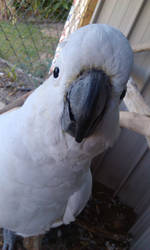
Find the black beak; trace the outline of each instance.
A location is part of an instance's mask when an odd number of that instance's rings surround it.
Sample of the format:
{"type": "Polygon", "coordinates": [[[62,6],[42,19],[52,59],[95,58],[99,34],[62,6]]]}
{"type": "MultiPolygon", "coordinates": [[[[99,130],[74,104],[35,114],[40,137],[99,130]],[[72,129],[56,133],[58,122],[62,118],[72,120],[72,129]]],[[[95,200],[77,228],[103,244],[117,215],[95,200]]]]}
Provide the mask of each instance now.
{"type": "Polygon", "coordinates": [[[92,134],[97,125],[99,124],[103,117],[109,99],[111,86],[110,81],[106,74],[102,71],[93,69],[83,73],[74,81],[68,89],[66,96],[66,99],[62,116],[62,126],[63,130],[73,136],[77,142],[82,142],[83,138],[87,137],[92,134]]]}

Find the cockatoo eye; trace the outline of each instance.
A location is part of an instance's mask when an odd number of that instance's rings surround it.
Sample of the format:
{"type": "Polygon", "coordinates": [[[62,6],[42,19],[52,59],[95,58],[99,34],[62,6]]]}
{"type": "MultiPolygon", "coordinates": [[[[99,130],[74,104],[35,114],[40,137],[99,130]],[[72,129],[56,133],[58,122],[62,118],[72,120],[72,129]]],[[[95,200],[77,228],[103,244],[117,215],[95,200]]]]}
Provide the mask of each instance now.
{"type": "Polygon", "coordinates": [[[124,89],[121,94],[120,99],[121,100],[123,100],[124,96],[125,98],[126,92],[128,90],[124,89]]]}
{"type": "Polygon", "coordinates": [[[54,78],[57,78],[59,75],[59,68],[57,67],[55,67],[53,73],[54,78]]]}

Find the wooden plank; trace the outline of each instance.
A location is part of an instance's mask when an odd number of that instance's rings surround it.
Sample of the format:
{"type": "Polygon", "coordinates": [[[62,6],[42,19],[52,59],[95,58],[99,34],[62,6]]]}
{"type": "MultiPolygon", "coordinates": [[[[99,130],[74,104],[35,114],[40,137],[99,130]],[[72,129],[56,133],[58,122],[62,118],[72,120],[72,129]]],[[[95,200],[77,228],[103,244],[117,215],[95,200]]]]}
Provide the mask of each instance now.
{"type": "Polygon", "coordinates": [[[131,1],[129,0],[124,1],[120,0],[105,0],[104,4],[103,5],[101,9],[97,8],[97,9],[94,13],[93,19],[92,20],[95,24],[96,22],[100,23],[104,23],[109,24],[115,27],[120,29],[124,34],[124,35],[128,36],[130,33],[135,24],[136,21],[141,11],[144,4],[145,4],[145,0],[138,0],[140,1],[134,0],[131,1]]]}
{"type": "Polygon", "coordinates": [[[143,212],[143,213],[137,221],[132,227],[130,230],[130,232],[133,236],[134,234],[134,241],[138,240],[138,239],[148,228],[149,226],[150,228],[150,206],[149,206],[146,211],[143,212]]]}
{"type": "MultiPolygon", "coordinates": [[[[139,162],[135,163],[134,171],[130,174],[128,179],[127,179],[125,183],[123,183],[122,187],[119,193],[119,195],[123,201],[131,206],[135,209],[136,208],[141,204],[143,197],[147,192],[150,188],[150,170],[149,166],[150,162],[150,150],[148,149],[147,149],[143,156],[139,157],[139,162]]],[[[130,166],[130,169],[132,169],[132,166],[130,166]]],[[[132,170],[129,170],[129,174],[130,172],[132,170]]],[[[148,196],[150,195],[148,194],[147,194],[148,196]]],[[[138,210],[135,211],[138,212],[138,210]]]]}
{"type": "Polygon", "coordinates": [[[140,202],[136,205],[135,210],[135,212],[139,215],[140,215],[144,212],[145,212],[148,207],[149,207],[150,203],[150,193],[148,189],[144,194],[142,198],[141,200],[140,198],[140,202]]]}
{"type": "Polygon", "coordinates": [[[123,129],[116,143],[113,147],[112,149],[108,150],[108,151],[104,157],[103,161],[98,166],[98,162],[97,165],[96,174],[95,176],[96,180],[107,186],[112,189],[117,190],[124,177],[125,177],[132,167],[134,168],[144,154],[147,149],[147,146],[146,141],[144,137],[136,133],[126,129],[123,129]]]}
{"type": "Polygon", "coordinates": [[[109,24],[117,28],[120,28],[122,22],[124,22],[124,16],[127,11],[128,11],[128,7],[130,2],[130,0],[122,1],[123,0],[118,0],[115,5],[112,13],[108,21],[109,24]]]}
{"type": "Polygon", "coordinates": [[[137,241],[142,234],[150,227],[150,206],[149,206],[146,211],[143,212],[143,213],[137,221],[132,227],[130,230],[130,232],[133,236],[134,234],[134,241],[137,241]]]}
{"type": "Polygon", "coordinates": [[[93,18],[94,22],[97,23],[104,23],[108,24],[110,18],[112,14],[114,8],[118,0],[105,0],[104,4],[103,4],[102,8],[98,9],[100,8],[98,8],[96,13],[94,13],[95,15],[93,18]]]}
{"type": "Polygon", "coordinates": [[[137,44],[133,45],[132,48],[133,52],[135,53],[147,51],[150,51],[150,42],[146,42],[148,43],[137,44]]]}
{"type": "MultiPolygon", "coordinates": [[[[140,14],[139,17],[134,24],[134,28],[133,28],[131,33],[130,33],[129,37],[128,37],[132,45],[144,43],[148,43],[150,42],[149,37],[144,37],[147,36],[147,29],[149,25],[150,19],[149,17],[150,1],[144,1],[144,4],[142,10],[140,10],[140,14]]],[[[136,1],[137,4],[140,1],[136,1]]]]}
{"type": "Polygon", "coordinates": [[[88,0],[87,3],[87,4],[85,8],[82,16],[80,22],[79,27],[81,27],[85,25],[89,24],[95,9],[96,5],[98,1],[99,0],[88,0]]]}
{"type": "Polygon", "coordinates": [[[150,242],[150,227],[149,227],[144,234],[142,234],[140,238],[136,241],[134,243],[131,247],[130,250],[149,250],[150,242]]]}
{"type": "Polygon", "coordinates": [[[107,151],[106,151],[101,154],[97,156],[92,160],[91,167],[93,179],[95,179],[96,181],[97,177],[97,173],[99,172],[99,168],[102,164],[104,158],[107,153],[107,151]]]}
{"type": "Polygon", "coordinates": [[[92,16],[90,23],[97,23],[97,18],[99,17],[99,13],[100,13],[103,7],[106,0],[100,0],[98,1],[92,16]]]}
{"type": "MultiPolygon", "coordinates": [[[[138,158],[136,155],[135,160],[133,163],[133,165],[131,165],[128,171],[124,176],[124,178],[122,178],[122,180],[119,185],[117,189],[115,191],[113,196],[115,199],[116,195],[117,197],[119,193],[120,196],[120,193],[125,186],[128,185],[128,181],[129,182],[131,178],[134,174],[136,170],[138,165],[143,157],[145,157],[147,150],[147,146],[145,145],[143,145],[143,149],[144,149],[142,153],[139,155],[138,153],[138,158]]],[[[126,201],[129,202],[129,200],[126,201]]],[[[133,204],[132,205],[133,207],[133,204]]],[[[135,207],[135,204],[134,205],[135,207]]]]}
{"type": "Polygon", "coordinates": [[[118,28],[123,32],[126,37],[128,37],[130,33],[133,28],[136,21],[140,13],[144,3],[145,3],[145,0],[132,0],[131,2],[130,0],[127,8],[124,14],[123,16],[122,14],[122,20],[121,18],[120,24],[118,28]]]}

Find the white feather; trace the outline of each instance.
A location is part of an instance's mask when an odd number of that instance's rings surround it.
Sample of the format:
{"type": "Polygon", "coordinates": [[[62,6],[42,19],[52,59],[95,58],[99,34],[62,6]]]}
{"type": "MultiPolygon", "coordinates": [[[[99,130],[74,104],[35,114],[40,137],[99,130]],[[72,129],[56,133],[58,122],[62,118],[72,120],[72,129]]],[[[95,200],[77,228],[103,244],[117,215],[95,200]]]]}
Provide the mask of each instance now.
{"type": "Polygon", "coordinates": [[[12,111],[0,116],[0,220],[0,226],[16,232],[24,236],[28,236],[42,234],[51,227],[55,227],[63,223],[67,224],[74,220],[75,216],[83,209],[91,193],[91,176],[89,168],[91,160],[94,156],[102,152],[113,144],[117,137],[119,132],[118,117],[119,96],[126,83],[129,76],[132,64],[132,53],[127,41],[120,32],[106,25],[101,25],[100,24],[87,26],[79,30],[72,35],[64,47],[60,56],[56,64],[60,69],[60,76],[55,80],[52,75],[45,83],[35,90],[20,109],[12,111]],[[110,105],[104,117],[103,121],[97,128],[94,134],[80,143],[75,142],[74,138],[62,131],[61,126],[61,117],[63,110],[64,97],[67,84],[78,75],[83,68],[91,68],[93,67],[103,69],[111,78],[114,91],[110,101],[110,105]]]}

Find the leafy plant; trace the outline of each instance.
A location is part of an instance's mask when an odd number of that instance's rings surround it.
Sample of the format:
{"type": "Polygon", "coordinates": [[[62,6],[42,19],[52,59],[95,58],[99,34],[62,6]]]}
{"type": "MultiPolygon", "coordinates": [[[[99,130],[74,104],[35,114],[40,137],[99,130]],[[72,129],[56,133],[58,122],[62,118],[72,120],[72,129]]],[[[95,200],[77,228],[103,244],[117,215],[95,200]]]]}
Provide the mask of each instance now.
{"type": "Polygon", "coordinates": [[[10,70],[6,69],[6,71],[7,75],[11,81],[16,81],[17,79],[17,75],[15,71],[16,69],[16,65],[14,65],[14,66],[9,69],[10,70]]]}
{"type": "Polygon", "coordinates": [[[40,15],[40,16],[45,18],[49,18],[56,21],[60,21],[66,19],[69,10],[72,4],[73,0],[20,0],[11,0],[10,3],[11,1],[12,6],[16,8],[17,13],[21,13],[25,11],[29,14],[33,13],[36,15],[40,15]]]}

